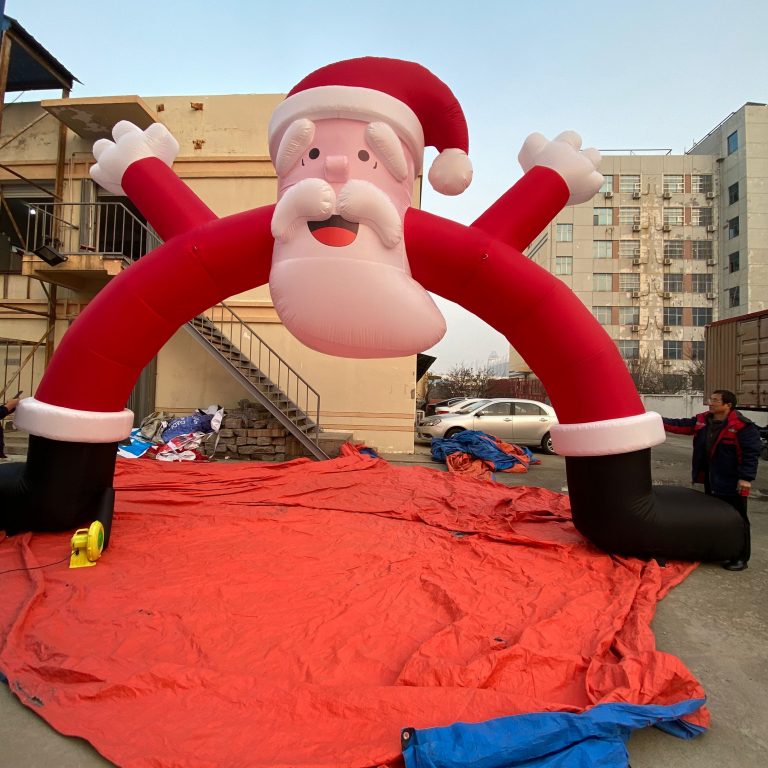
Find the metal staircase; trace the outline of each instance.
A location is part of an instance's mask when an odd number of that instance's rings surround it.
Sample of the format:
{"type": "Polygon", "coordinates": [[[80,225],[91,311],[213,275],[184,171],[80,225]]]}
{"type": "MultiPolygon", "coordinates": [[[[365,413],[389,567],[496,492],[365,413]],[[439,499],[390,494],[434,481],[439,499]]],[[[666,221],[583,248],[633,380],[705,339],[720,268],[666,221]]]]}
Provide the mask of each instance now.
{"type": "Polygon", "coordinates": [[[204,349],[225,366],[228,370],[269,413],[317,459],[327,459],[328,455],[319,447],[319,394],[294,370],[229,307],[222,302],[188,322],[185,328],[204,349]]]}

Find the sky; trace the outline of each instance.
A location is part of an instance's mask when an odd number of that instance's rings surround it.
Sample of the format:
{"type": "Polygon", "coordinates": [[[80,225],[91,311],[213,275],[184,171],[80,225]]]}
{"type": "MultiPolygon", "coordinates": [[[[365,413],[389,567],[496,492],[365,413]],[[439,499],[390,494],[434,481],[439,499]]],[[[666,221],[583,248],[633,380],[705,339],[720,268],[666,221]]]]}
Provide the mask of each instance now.
{"type": "MultiPolygon", "coordinates": [[[[99,0],[6,0],[5,14],[15,19],[83,83],[74,87],[72,97],[135,94],[146,96],[285,92],[312,70],[337,60],[373,54],[416,61],[430,69],[454,91],[467,117],[474,179],[468,190],[458,197],[443,197],[424,184],[423,209],[463,223],[470,223],[521,176],[516,156],[526,136],[536,130],[551,138],[567,128],[580,132],[586,145],[604,149],[668,149],[681,154],[747,101],[768,102],[768,4],[763,0],[641,0],[635,3],[586,4],[551,0],[464,0],[367,2],[243,0],[165,2],[153,0],[112,3],[99,0]]],[[[438,358],[431,370],[446,373],[455,365],[484,366],[491,353],[507,358],[509,345],[502,335],[461,307],[436,297],[449,326],[445,338],[428,353],[438,358]]],[[[23,101],[59,97],[59,92],[21,94],[23,101]]],[[[425,168],[436,155],[431,147],[425,154],[425,168]]]]}

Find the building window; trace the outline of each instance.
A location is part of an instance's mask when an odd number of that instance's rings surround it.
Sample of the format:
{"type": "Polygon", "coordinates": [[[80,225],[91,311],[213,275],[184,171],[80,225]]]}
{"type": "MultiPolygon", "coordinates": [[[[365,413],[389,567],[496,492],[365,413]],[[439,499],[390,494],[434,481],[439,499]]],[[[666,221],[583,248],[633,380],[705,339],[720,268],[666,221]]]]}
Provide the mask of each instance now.
{"type": "Polygon", "coordinates": [[[692,240],[692,257],[698,260],[711,259],[713,255],[713,246],[711,240],[692,240]]]}
{"type": "Polygon", "coordinates": [[[612,241],[608,240],[595,240],[593,243],[593,258],[600,259],[607,259],[612,258],[612,241]]]}
{"type": "Polygon", "coordinates": [[[623,193],[640,193],[640,175],[620,175],[620,182],[619,191],[623,193]]]}
{"type": "Polygon", "coordinates": [[[684,208],[665,208],[663,214],[663,224],[667,226],[682,226],[684,222],[684,208]]]}
{"type": "Polygon", "coordinates": [[[682,307],[664,307],[663,314],[663,324],[670,326],[682,326],[682,307]]]}
{"type": "Polygon", "coordinates": [[[739,252],[737,251],[732,253],[728,257],[728,264],[729,272],[732,273],[739,271],[740,267],[739,261],[739,252]]]}
{"type": "Polygon", "coordinates": [[[598,292],[607,291],[612,291],[612,287],[613,277],[612,273],[593,273],[593,290],[598,292]]]}
{"type": "Polygon", "coordinates": [[[682,341],[668,340],[663,340],[663,358],[667,360],[682,360],[682,341]]]}
{"type": "Polygon", "coordinates": [[[611,324],[612,310],[611,306],[592,306],[593,313],[598,322],[602,325],[607,325],[611,324]]]}
{"type": "Polygon", "coordinates": [[[696,361],[703,361],[705,354],[705,341],[691,341],[691,352],[690,359],[696,361]]]}
{"type": "Polygon", "coordinates": [[[664,175],[663,180],[663,193],[682,193],[684,190],[684,186],[683,175],[664,175]]]}
{"type": "Polygon", "coordinates": [[[619,243],[619,256],[622,258],[640,258],[640,244],[638,240],[621,240],[619,243]]]}
{"type": "Polygon", "coordinates": [[[619,223],[631,225],[632,224],[640,224],[640,207],[621,207],[619,210],[619,223]]]}
{"type": "Polygon", "coordinates": [[[728,197],[729,205],[736,203],[739,199],[739,186],[738,181],[728,187],[728,197]]]}
{"type": "Polygon", "coordinates": [[[738,147],[738,131],[734,131],[734,132],[727,136],[727,153],[728,155],[732,154],[737,151],[738,147]]]}
{"type": "Polygon", "coordinates": [[[674,241],[664,241],[663,246],[663,254],[664,258],[683,258],[683,241],[679,240],[674,241]]]}
{"type": "Polygon", "coordinates": [[[620,273],[619,278],[619,291],[639,291],[640,287],[640,275],[636,273],[620,273]]]}
{"type": "Polygon", "coordinates": [[[683,277],[682,273],[668,273],[663,276],[663,290],[666,292],[682,292],[683,288],[683,277]]]}
{"type": "Polygon", "coordinates": [[[704,194],[711,193],[713,189],[712,182],[712,174],[693,174],[691,177],[691,188],[693,193],[700,193],[704,194]]]}
{"type": "Polygon", "coordinates": [[[691,209],[691,224],[695,226],[707,226],[711,225],[713,221],[712,208],[708,207],[695,207],[691,209]]]}
{"type": "Polygon", "coordinates": [[[712,308],[708,307],[692,307],[692,322],[693,326],[702,327],[712,322],[712,308]]]}
{"type": "Polygon", "coordinates": [[[619,308],[619,321],[621,325],[639,325],[639,307],[622,307],[619,308]]]}
{"type": "Polygon", "coordinates": [[[556,238],[557,242],[573,242],[573,224],[567,224],[557,223],[556,238]]]}
{"type": "Polygon", "coordinates": [[[739,286],[738,286],[728,289],[728,304],[729,308],[739,307],[740,303],[740,290],[739,286]]]}
{"type": "Polygon", "coordinates": [[[739,235],[739,218],[738,216],[728,220],[728,238],[733,239],[739,235]]]}
{"type": "Polygon", "coordinates": [[[600,225],[613,225],[613,208],[594,208],[593,213],[593,223],[595,226],[600,225]]]}
{"type": "Polygon", "coordinates": [[[712,293],[712,280],[713,278],[711,274],[706,274],[696,273],[692,275],[692,292],[697,293],[712,293]]]}
{"type": "Polygon", "coordinates": [[[600,193],[613,192],[613,175],[604,175],[604,180],[602,185],[599,190],[600,193]]]}
{"type": "Polygon", "coordinates": [[[617,345],[622,358],[627,359],[639,359],[639,340],[617,340],[617,345]]]}
{"type": "Polygon", "coordinates": [[[555,275],[571,275],[573,271],[573,258],[570,256],[557,256],[555,260],[555,275]]]}

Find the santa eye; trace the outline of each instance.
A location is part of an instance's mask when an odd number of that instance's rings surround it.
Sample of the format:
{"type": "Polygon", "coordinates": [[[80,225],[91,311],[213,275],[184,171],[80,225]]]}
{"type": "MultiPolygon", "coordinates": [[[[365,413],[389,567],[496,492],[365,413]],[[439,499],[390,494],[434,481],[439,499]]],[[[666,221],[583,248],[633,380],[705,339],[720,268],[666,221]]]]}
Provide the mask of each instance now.
{"type": "Polygon", "coordinates": [[[313,160],[318,158],[320,153],[319,149],[315,147],[310,150],[308,154],[308,157],[313,160]]]}
{"type": "Polygon", "coordinates": [[[358,152],[358,157],[361,161],[366,162],[370,159],[370,155],[367,151],[363,149],[358,152]]]}

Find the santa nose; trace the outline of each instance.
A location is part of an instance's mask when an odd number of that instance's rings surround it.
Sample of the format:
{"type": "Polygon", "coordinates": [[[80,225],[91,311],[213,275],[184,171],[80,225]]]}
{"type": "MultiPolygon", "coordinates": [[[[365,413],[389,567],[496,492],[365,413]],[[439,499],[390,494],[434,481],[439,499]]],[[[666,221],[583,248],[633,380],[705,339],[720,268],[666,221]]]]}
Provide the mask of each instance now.
{"type": "Polygon", "coordinates": [[[327,156],[325,163],[325,175],[328,182],[333,183],[345,183],[348,179],[348,161],[346,156],[327,156]]]}

